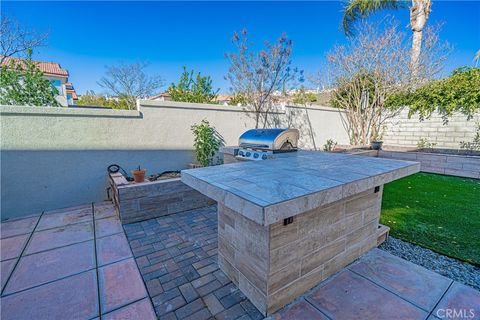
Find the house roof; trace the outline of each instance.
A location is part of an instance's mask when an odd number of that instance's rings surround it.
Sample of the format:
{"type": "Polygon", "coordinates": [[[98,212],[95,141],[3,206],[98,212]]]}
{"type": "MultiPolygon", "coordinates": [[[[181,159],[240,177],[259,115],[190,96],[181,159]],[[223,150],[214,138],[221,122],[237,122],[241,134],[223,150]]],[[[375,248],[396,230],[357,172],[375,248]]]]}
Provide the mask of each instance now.
{"type": "MultiPolygon", "coordinates": [[[[46,75],[58,76],[63,77],[68,77],[68,71],[65,69],[61,68],[60,64],[55,62],[46,62],[42,61],[32,60],[41,71],[46,75]]],[[[16,64],[26,59],[24,59],[20,58],[6,57],[2,63],[2,67],[4,65],[9,66],[12,60],[14,64],[16,64]]]]}

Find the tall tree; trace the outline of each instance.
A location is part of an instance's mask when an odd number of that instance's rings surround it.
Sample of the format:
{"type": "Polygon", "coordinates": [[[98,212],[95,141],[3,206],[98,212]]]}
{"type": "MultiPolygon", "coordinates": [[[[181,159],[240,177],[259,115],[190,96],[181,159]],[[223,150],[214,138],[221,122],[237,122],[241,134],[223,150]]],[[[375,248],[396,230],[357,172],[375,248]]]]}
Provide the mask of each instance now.
{"type": "MultiPolygon", "coordinates": [[[[423,30],[430,13],[432,4],[431,0],[411,0],[410,13],[410,25],[413,33],[412,42],[412,46],[410,54],[410,65],[412,76],[414,79],[418,77],[418,71],[420,55],[421,51],[423,30]]],[[[385,9],[395,9],[407,6],[407,0],[349,0],[344,10],[343,25],[344,31],[349,35],[354,35],[353,23],[360,18],[364,18],[377,11],[385,9]]]]}
{"type": "Polygon", "coordinates": [[[268,116],[271,112],[274,106],[274,92],[284,92],[291,81],[298,76],[303,82],[303,72],[296,69],[291,68],[292,41],[283,33],[275,44],[265,41],[265,48],[257,52],[252,50],[253,44],[248,40],[246,28],[239,33],[235,32],[233,36],[232,41],[238,51],[225,54],[230,63],[230,67],[226,77],[230,82],[232,91],[236,94],[240,94],[248,104],[247,109],[250,108],[253,112],[255,116],[256,128],[261,126],[266,127],[268,122],[268,116]]]}
{"type": "Polygon", "coordinates": [[[107,91],[107,94],[112,95],[120,99],[125,99],[128,104],[128,108],[132,110],[136,108],[136,103],[137,99],[147,98],[157,93],[160,88],[164,85],[163,79],[158,75],[148,75],[145,71],[148,65],[146,62],[138,62],[137,63],[127,64],[122,64],[115,66],[106,66],[106,75],[99,80],[98,84],[107,91]]]}
{"type": "Polygon", "coordinates": [[[28,49],[34,50],[37,47],[45,45],[48,34],[44,33],[36,33],[35,31],[26,29],[16,20],[2,14],[0,21],[0,65],[7,57],[16,56],[24,58],[28,58],[28,49]]]}
{"type": "Polygon", "coordinates": [[[384,23],[373,25],[364,21],[358,31],[358,35],[349,39],[347,44],[336,46],[328,55],[328,69],[331,74],[332,82],[332,105],[345,111],[345,126],[349,133],[352,144],[368,144],[370,140],[380,138],[386,121],[396,115],[402,106],[397,104],[387,104],[387,100],[393,95],[400,92],[410,92],[412,88],[416,88],[423,79],[431,79],[441,70],[441,66],[445,58],[445,45],[439,41],[434,31],[429,28],[425,35],[425,45],[420,61],[419,69],[422,75],[422,80],[412,81],[410,71],[408,54],[410,47],[404,33],[399,31],[397,23],[385,21],[384,23]],[[381,27],[385,23],[385,28],[381,27]]]}

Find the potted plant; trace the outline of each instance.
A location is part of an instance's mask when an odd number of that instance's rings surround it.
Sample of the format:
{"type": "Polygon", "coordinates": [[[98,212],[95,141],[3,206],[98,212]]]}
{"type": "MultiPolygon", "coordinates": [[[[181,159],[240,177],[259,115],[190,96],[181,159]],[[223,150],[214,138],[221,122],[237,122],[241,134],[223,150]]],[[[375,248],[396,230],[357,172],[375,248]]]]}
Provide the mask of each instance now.
{"type": "Polygon", "coordinates": [[[382,148],[383,143],[382,138],[383,138],[383,134],[381,131],[381,129],[376,129],[378,130],[375,130],[371,137],[370,141],[370,145],[373,150],[381,150],[382,148]]]}
{"type": "MultiPolygon", "coordinates": [[[[189,168],[193,168],[212,165],[214,164],[213,160],[219,149],[223,141],[222,137],[219,134],[214,127],[210,126],[209,122],[205,119],[199,124],[195,124],[190,127],[194,135],[194,140],[195,154],[198,164],[189,164],[189,168]]],[[[217,157],[216,164],[220,164],[221,160],[217,157]]]]}
{"type": "Polygon", "coordinates": [[[131,171],[133,176],[134,176],[134,181],[135,183],[139,183],[144,182],[145,178],[146,170],[141,168],[139,165],[138,168],[134,170],[131,171]]]}

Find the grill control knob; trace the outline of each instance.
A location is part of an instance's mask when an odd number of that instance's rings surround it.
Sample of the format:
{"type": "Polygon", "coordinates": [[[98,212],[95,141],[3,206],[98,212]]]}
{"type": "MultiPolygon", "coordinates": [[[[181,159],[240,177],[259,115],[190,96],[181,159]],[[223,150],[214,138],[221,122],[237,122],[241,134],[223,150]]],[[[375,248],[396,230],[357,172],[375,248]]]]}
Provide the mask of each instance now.
{"type": "Polygon", "coordinates": [[[256,159],[260,156],[259,155],[258,153],[254,153],[253,157],[256,159]]]}
{"type": "Polygon", "coordinates": [[[247,151],[246,154],[247,157],[250,157],[251,154],[252,153],[247,151]]]}
{"type": "Polygon", "coordinates": [[[266,160],[267,159],[267,155],[265,154],[262,155],[262,160],[266,160]]]}
{"type": "Polygon", "coordinates": [[[239,151],[238,153],[240,156],[244,156],[244,152],[243,151],[239,151]]]}

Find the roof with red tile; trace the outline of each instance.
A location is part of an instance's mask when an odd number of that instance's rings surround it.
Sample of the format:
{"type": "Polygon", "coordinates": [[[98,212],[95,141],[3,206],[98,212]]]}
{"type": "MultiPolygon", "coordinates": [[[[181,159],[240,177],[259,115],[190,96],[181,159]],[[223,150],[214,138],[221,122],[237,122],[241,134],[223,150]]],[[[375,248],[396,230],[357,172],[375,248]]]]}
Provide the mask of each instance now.
{"type": "MultiPolygon", "coordinates": [[[[58,76],[63,77],[68,77],[68,72],[66,69],[62,69],[59,63],[53,62],[46,62],[42,61],[32,60],[42,72],[46,75],[58,76]]],[[[26,59],[8,57],[2,62],[2,66],[5,65],[7,66],[10,65],[11,61],[16,64],[26,59]]]]}

